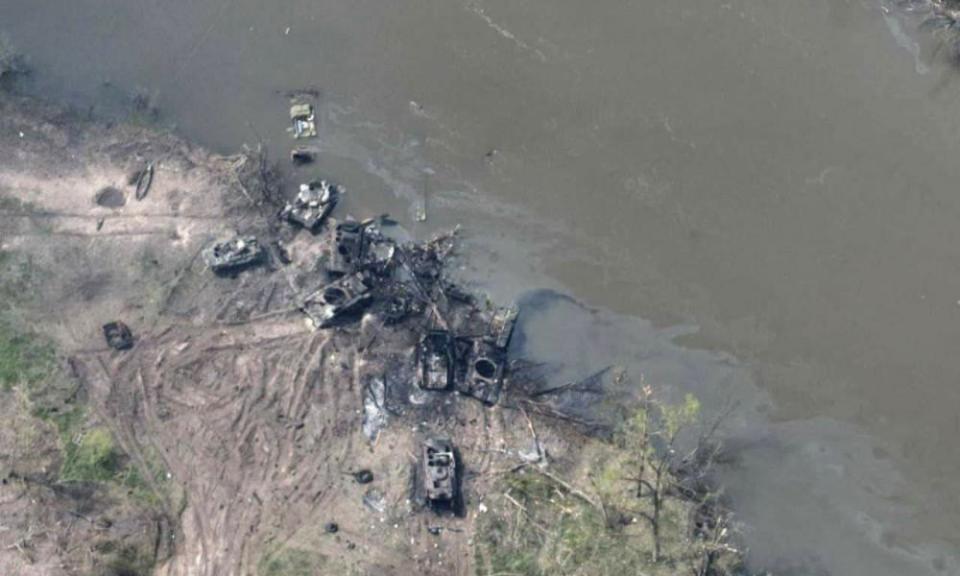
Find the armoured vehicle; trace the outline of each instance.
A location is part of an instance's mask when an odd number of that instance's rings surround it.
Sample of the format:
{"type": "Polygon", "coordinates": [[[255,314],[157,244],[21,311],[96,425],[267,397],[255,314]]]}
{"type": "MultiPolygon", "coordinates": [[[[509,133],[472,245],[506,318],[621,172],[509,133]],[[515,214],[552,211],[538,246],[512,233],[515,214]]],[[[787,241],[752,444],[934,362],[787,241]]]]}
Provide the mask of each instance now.
{"type": "Polygon", "coordinates": [[[459,383],[458,389],[461,393],[475,398],[489,405],[497,404],[502,387],[507,358],[505,350],[490,342],[480,339],[474,341],[468,357],[467,372],[463,381],[459,383]]]}
{"type": "Polygon", "coordinates": [[[362,270],[380,274],[387,273],[396,249],[395,243],[382,235],[376,226],[374,219],[362,221],[347,220],[338,224],[331,232],[333,248],[327,269],[329,275],[338,276],[362,270]]]}
{"type": "Polygon", "coordinates": [[[457,465],[455,452],[449,440],[441,439],[427,439],[422,446],[423,480],[427,502],[432,503],[452,503],[457,495],[457,465]]]}
{"type": "Polygon", "coordinates": [[[305,228],[312,231],[316,229],[334,208],[339,198],[340,192],[339,188],[323,180],[301,185],[298,195],[292,202],[287,204],[280,215],[289,221],[299,224],[305,228]]]}
{"type": "Polygon", "coordinates": [[[455,379],[455,342],[448,330],[430,330],[422,336],[417,349],[417,384],[421,389],[430,390],[449,390],[455,379]]]}
{"type": "Polygon", "coordinates": [[[205,262],[214,272],[220,272],[239,269],[262,261],[265,253],[258,240],[253,236],[239,236],[232,239],[215,243],[204,250],[202,255],[205,262]]]}
{"type": "Polygon", "coordinates": [[[117,350],[126,350],[132,348],[134,341],[132,334],[128,326],[120,321],[116,321],[105,324],[102,328],[105,339],[109,346],[117,350]]]}
{"type": "Polygon", "coordinates": [[[374,297],[360,275],[356,275],[346,276],[332,283],[309,295],[302,301],[301,308],[316,327],[321,328],[331,327],[348,316],[360,311],[370,304],[374,297]]]}
{"type": "Polygon", "coordinates": [[[502,350],[506,350],[512,337],[517,318],[518,312],[516,308],[512,307],[499,308],[495,313],[491,322],[491,336],[496,347],[502,350]]]}
{"type": "Polygon", "coordinates": [[[313,137],[317,136],[315,121],[315,116],[313,106],[306,103],[298,103],[290,107],[290,116],[293,128],[294,137],[298,139],[313,137]]]}
{"type": "Polygon", "coordinates": [[[333,249],[328,267],[328,273],[335,275],[343,275],[352,272],[363,256],[365,243],[364,234],[364,226],[359,222],[352,220],[347,220],[336,225],[331,232],[333,249]]]}

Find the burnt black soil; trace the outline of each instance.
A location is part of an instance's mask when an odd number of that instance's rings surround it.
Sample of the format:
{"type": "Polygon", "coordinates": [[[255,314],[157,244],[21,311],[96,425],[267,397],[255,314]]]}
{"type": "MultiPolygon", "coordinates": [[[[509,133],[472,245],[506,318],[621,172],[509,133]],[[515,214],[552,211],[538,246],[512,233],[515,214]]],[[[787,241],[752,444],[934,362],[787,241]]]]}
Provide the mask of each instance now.
{"type": "Polygon", "coordinates": [[[114,187],[105,187],[97,192],[94,199],[96,204],[99,206],[111,208],[116,208],[123,207],[126,203],[126,197],[124,192],[114,187]]]}

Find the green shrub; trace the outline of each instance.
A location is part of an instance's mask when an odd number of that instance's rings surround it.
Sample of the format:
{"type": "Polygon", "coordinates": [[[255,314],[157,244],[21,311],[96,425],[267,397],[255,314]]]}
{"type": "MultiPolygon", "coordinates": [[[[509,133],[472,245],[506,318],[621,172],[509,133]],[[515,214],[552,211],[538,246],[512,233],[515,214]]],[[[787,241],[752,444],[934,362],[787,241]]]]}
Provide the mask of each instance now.
{"type": "Polygon", "coordinates": [[[9,391],[14,386],[22,383],[32,387],[38,384],[53,374],[56,361],[56,356],[52,345],[37,337],[27,334],[16,329],[9,320],[0,317],[0,388],[9,391]]]}

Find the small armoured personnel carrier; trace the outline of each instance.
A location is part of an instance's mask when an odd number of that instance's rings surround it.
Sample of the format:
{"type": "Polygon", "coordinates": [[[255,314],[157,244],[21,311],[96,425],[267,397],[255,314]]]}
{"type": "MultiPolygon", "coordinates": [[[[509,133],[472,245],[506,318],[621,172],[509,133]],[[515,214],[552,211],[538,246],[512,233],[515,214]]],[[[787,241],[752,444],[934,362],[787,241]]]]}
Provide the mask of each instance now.
{"type": "Polygon", "coordinates": [[[327,328],[333,326],[345,318],[362,310],[371,303],[373,296],[369,288],[364,282],[360,275],[350,275],[340,279],[307,296],[301,303],[301,308],[317,328],[327,328]]]}
{"type": "Polygon", "coordinates": [[[503,384],[503,378],[506,371],[507,358],[505,350],[488,341],[479,339],[474,341],[468,357],[468,361],[466,377],[458,385],[458,389],[461,393],[475,398],[489,405],[497,404],[503,384]]]}
{"type": "Polygon", "coordinates": [[[299,192],[296,198],[285,206],[281,216],[289,221],[296,223],[311,231],[316,229],[334,208],[339,198],[340,189],[324,180],[320,180],[306,184],[301,184],[299,192]]]}
{"type": "Polygon", "coordinates": [[[134,341],[131,331],[127,325],[120,321],[116,321],[105,324],[102,328],[105,339],[109,346],[117,350],[127,350],[133,347],[134,341]]]}
{"type": "Polygon", "coordinates": [[[298,139],[314,137],[317,135],[314,110],[312,105],[305,103],[299,103],[291,106],[290,113],[294,137],[298,139]]]}
{"type": "Polygon", "coordinates": [[[423,335],[417,348],[417,384],[421,389],[438,391],[449,390],[455,379],[455,342],[448,330],[430,330],[423,335]]]}
{"type": "Polygon", "coordinates": [[[453,503],[457,495],[457,465],[455,452],[449,440],[441,439],[427,439],[422,446],[423,481],[427,501],[432,504],[439,503],[453,503]]]}
{"type": "Polygon", "coordinates": [[[203,251],[203,258],[207,265],[215,272],[223,272],[238,269],[261,262],[264,258],[265,252],[256,237],[250,236],[239,236],[232,239],[215,243],[203,251]]]}

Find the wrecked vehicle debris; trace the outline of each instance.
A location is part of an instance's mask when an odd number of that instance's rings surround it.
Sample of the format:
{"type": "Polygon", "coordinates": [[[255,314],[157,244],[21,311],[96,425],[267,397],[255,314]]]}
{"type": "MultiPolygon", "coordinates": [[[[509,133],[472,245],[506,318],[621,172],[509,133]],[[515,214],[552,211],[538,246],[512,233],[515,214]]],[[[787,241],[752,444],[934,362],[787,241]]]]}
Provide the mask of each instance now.
{"type": "Polygon", "coordinates": [[[209,268],[215,272],[221,272],[239,269],[262,262],[264,255],[264,250],[255,236],[239,236],[232,239],[215,243],[204,250],[202,256],[209,268]]]}
{"type": "Polygon", "coordinates": [[[374,478],[373,472],[368,469],[362,469],[353,473],[353,477],[358,484],[367,484],[372,482],[374,478]]]}
{"type": "Polygon", "coordinates": [[[299,103],[291,106],[290,111],[290,116],[292,123],[294,137],[298,139],[314,137],[317,135],[315,121],[315,113],[312,105],[307,103],[299,103]]]}
{"type": "Polygon", "coordinates": [[[422,314],[425,309],[425,303],[402,285],[395,284],[388,289],[384,291],[383,297],[376,308],[375,313],[381,317],[385,325],[396,325],[410,317],[422,314]]]}
{"type": "Polygon", "coordinates": [[[433,438],[425,441],[422,448],[423,482],[427,501],[432,504],[441,503],[451,504],[457,496],[457,466],[455,453],[450,440],[433,438]]]}
{"type": "Polygon", "coordinates": [[[381,514],[386,511],[386,500],[383,493],[381,491],[374,489],[369,489],[364,495],[362,499],[364,505],[371,510],[381,514]]]}
{"type": "Polygon", "coordinates": [[[331,258],[327,267],[328,274],[335,275],[344,275],[352,272],[362,256],[364,240],[364,225],[351,219],[337,224],[331,232],[332,240],[331,258]]]}
{"type": "Polygon", "coordinates": [[[282,218],[298,224],[311,231],[315,230],[331,212],[339,199],[340,191],[338,187],[323,180],[301,185],[297,197],[291,202],[286,205],[281,214],[282,218]]]}
{"type": "Polygon", "coordinates": [[[508,348],[513,333],[519,311],[514,307],[506,307],[497,310],[491,322],[491,333],[493,336],[493,343],[498,349],[505,350],[508,348]]]}
{"type": "Polygon", "coordinates": [[[331,232],[331,255],[327,268],[328,274],[334,277],[362,270],[370,271],[378,275],[389,275],[396,248],[395,243],[382,235],[372,219],[359,222],[349,219],[338,224],[331,232]]]}
{"type": "Polygon", "coordinates": [[[455,375],[455,347],[453,338],[447,330],[431,330],[422,336],[417,349],[417,360],[418,364],[417,383],[421,389],[441,391],[451,389],[455,375]]]}
{"type": "Polygon", "coordinates": [[[362,310],[371,303],[373,296],[361,275],[350,275],[340,279],[307,296],[302,302],[300,308],[310,319],[316,328],[328,328],[349,316],[362,310]]]}
{"type": "Polygon", "coordinates": [[[105,324],[102,328],[105,339],[108,345],[116,350],[127,350],[133,347],[134,341],[132,333],[128,326],[124,323],[120,321],[116,321],[105,324]]]}
{"type": "Polygon", "coordinates": [[[387,426],[388,416],[386,409],[386,385],[384,380],[380,378],[371,378],[364,387],[362,431],[369,442],[375,442],[381,430],[387,426]]]}
{"type": "Polygon", "coordinates": [[[506,352],[492,343],[479,339],[473,342],[468,360],[467,374],[464,380],[458,383],[458,391],[468,396],[475,398],[488,405],[496,404],[499,398],[506,366],[506,352]]]}
{"type": "Polygon", "coordinates": [[[154,167],[153,163],[149,163],[144,170],[140,171],[136,180],[136,185],[135,198],[139,201],[144,199],[148,193],[152,184],[154,173],[154,167]]]}
{"type": "Polygon", "coordinates": [[[296,148],[291,151],[291,162],[297,166],[311,164],[315,159],[315,154],[313,151],[301,148],[296,148]]]}

